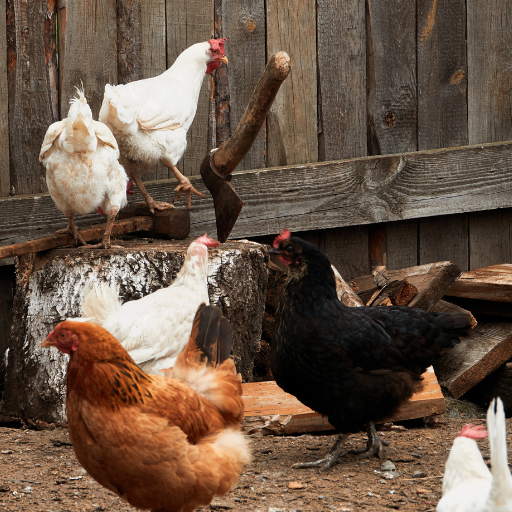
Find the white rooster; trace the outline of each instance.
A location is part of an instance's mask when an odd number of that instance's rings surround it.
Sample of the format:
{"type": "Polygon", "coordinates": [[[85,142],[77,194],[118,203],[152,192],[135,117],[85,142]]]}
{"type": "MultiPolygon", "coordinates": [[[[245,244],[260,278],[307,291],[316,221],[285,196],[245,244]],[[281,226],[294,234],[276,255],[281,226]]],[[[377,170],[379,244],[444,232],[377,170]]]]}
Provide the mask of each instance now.
{"type": "Polygon", "coordinates": [[[55,204],[68,217],[68,227],[56,233],[69,232],[74,236],[75,241],[87,245],[79,233],[74,221],[74,215],[91,213],[98,209],[103,210],[107,215],[107,226],[101,243],[90,247],[111,247],[110,236],[113,223],[119,209],[127,204],[126,194],[128,178],[118,159],[119,151],[117,143],[111,131],[105,124],[93,120],[91,110],[85,98],[84,91],[77,88],[79,98],[72,98],[68,117],[51,125],[47,131],[41,149],[39,159],[46,168],[46,179],[49,192],[55,204]]]}
{"type": "Polygon", "coordinates": [[[491,402],[487,414],[487,424],[489,439],[492,470],[488,469],[475,440],[486,437],[487,432],[483,430],[483,426],[476,427],[469,425],[464,427],[452,446],[446,465],[443,481],[443,496],[437,505],[437,512],[512,512],[512,477],[508,464],[505,415],[502,400],[497,398],[491,402]]]}
{"type": "Polygon", "coordinates": [[[98,119],[110,127],[118,142],[121,154],[121,161],[130,177],[136,184],[152,212],[156,209],[169,209],[174,207],[168,203],[155,201],[146,190],[141,180],[141,175],[149,170],[151,166],[160,161],[172,171],[180,183],[176,188],[176,201],[185,192],[188,210],[191,208],[191,192],[205,198],[176,167],[187,146],[187,132],[195,116],[200,91],[204,76],[215,70],[221,61],[227,64],[224,48],[225,39],[212,39],[208,41],[195,44],[183,51],[169,69],[159,76],[122,85],[113,86],[106,84],[104,98],[98,119]]]}
{"type": "Polygon", "coordinates": [[[119,288],[110,286],[104,283],[89,285],[85,288],[82,312],[83,319],[71,319],[99,324],[119,340],[137,364],[148,373],[157,373],[162,369],[167,369],[173,366],[176,358],[188,341],[196,311],[201,303],[209,304],[207,277],[208,247],[217,247],[220,243],[210,238],[205,234],[190,244],[186,254],[184,263],[173,283],[168,287],[160,289],[140,299],[121,304],[119,300],[119,288]]]}

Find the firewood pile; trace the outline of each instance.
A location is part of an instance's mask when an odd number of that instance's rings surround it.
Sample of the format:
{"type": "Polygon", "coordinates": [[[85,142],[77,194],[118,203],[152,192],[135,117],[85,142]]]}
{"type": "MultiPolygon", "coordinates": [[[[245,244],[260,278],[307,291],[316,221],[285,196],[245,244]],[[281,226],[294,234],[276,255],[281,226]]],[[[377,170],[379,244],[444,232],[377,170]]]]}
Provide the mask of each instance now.
{"type": "MultiPolygon", "coordinates": [[[[375,267],[372,274],[355,278],[350,284],[346,283],[334,267],[338,296],[345,305],[352,307],[368,305],[385,307],[395,305],[414,307],[436,312],[464,311],[470,314],[472,321],[472,332],[453,349],[444,354],[424,376],[425,384],[424,389],[412,397],[390,421],[427,417],[445,412],[443,395],[469,400],[486,408],[494,396],[502,396],[507,414],[512,414],[512,264],[501,264],[462,273],[458,267],[450,262],[444,261],[425,265],[390,271],[383,267],[375,267]]],[[[306,408],[294,398],[280,390],[273,381],[269,367],[274,317],[287,273],[270,261],[267,295],[260,350],[255,359],[254,371],[256,383],[244,384],[247,397],[246,429],[252,432],[271,433],[288,433],[332,429],[326,419],[306,408]]]]}

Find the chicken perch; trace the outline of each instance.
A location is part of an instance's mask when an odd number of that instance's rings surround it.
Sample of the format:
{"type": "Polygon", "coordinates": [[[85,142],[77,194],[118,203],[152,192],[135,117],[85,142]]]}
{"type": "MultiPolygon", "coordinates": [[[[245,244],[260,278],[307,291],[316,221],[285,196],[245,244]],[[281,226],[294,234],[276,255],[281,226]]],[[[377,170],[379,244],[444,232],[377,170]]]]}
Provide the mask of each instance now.
{"type": "Polygon", "coordinates": [[[104,283],[88,285],[85,290],[82,312],[84,318],[71,320],[83,321],[98,324],[106,329],[119,341],[139,366],[148,373],[157,374],[160,370],[172,367],[178,355],[186,345],[196,310],[202,302],[209,304],[207,280],[208,247],[217,247],[220,243],[210,238],[205,234],[190,244],[182,267],[175,280],[168,287],[160,289],[140,299],[120,304],[119,299],[119,288],[104,283]]]}
{"type": "Polygon", "coordinates": [[[326,458],[315,462],[299,464],[295,467],[330,467],[337,463],[347,437],[365,427],[368,433],[368,449],[358,452],[364,457],[381,456],[383,442],[376,434],[374,423],[389,416],[416,391],[421,389],[421,375],[443,351],[452,347],[470,328],[470,317],[465,313],[442,314],[430,313],[408,307],[347,307],[338,300],[334,275],[328,258],[315,246],[284,230],[275,240],[270,254],[278,255],[281,262],[288,266],[288,275],[276,314],[274,338],[272,342],[271,363],[272,373],[278,385],[310,408],[328,417],[329,422],[341,433],[326,458]]]}
{"type": "Polygon", "coordinates": [[[512,477],[508,464],[505,415],[502,400],[496,397],[490,404],[487,414],[487,422],[488,432],[483,430],[483,426],[466,425],[453,443],[446,465],[443,480],[443,496],[437,507],[437,512],[508,512],[512,510],[512,477]],[[483,439],[489,433],[489,437],[492,472],[488,468],[477,446],[476,439],[483,439]]]}
{"type": "Polygon", "coordinates": [[[83,90],[77,89],[79,97],[71,99],[71,105],[67,118],[52,124],[47,131],[41,149],[39,159],[46,168],[46,179],[49,192],[55,204],[68,218],[68,227],[56,233],[68,232],[75,238],[75,245],[79,242],[87,246],[74,223],[75,214],[87,214],[99,209],[107,214],[107,227],[103,235],[102,243],[88,246],[111,248],[110,236],[114,220],[119,210],[128,203],[126,193],[128,178],[123,167],[118,163],[119,151],[117,143],[111,131],[105,124],[93,120],[91,110],[86,100],[83,90]]]}
{"type": "Polygon", "coordinates": [[[70,436],[77,459],[94,479],[135,507],[160,512],[190,512],[211,502],[214,496],[221,496],[234,488],[243,466],[251,460],[246,437],[240,432],[243,410],[241,379],[229,354],[231,350],[231,326],[216,307],[202,305],[197,312],[188,344],[178,358],[169,378],[162,375],[148,375],[139,368],[115,338],[103,328],[94,324],[66,321],[59,324],[42,343],[42,347],[54,347],[68,355],[66,409],[70,436]]]}
{"type": "Polygon", "coordinates": [[[204,76],[213,72],[221,62],[228,63],[224,48],[225,38],[194,44],[181,53],[171,67],[160,76],[116,86],[106,85],[103,103],[98,118],[111,128],[119,144],[122,163],[145,199],[151,211],[174,208],[168,203],[155,201],[146,190],[141,180],[141,175],[149,170],[151,166],[160,161],[172,171],[178,180],[175,202],[184,191],[187,199],[187,208],[191,209],[191,193],[204,197],[176,167],[187,146],[187,132],[195,116],[200,91],[204,76]]]}

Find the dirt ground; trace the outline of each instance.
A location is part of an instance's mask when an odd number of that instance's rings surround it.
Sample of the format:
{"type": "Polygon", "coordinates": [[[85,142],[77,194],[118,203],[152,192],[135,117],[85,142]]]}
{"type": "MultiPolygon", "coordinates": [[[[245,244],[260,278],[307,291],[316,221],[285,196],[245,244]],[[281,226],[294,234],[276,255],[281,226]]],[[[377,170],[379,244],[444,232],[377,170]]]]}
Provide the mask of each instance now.
{"type": "MultiPolygon", "coordinates": [[[[407,511],[434,511],[441,494],[444,465],[453,440],[464,424],[470,422],[483,423],[483,417],[472,419],[473,413],[458,413],[456,417],[444,416],[432,427],[425,427],[421,421],[410,422],[398,427],[404,429],[381,431],[380,435],[392,443],[385,450],[384,459],[360,460],[354,455],[345,455],[339,464],[323,473],[315,469],[291,469],[294,462],[315,460],[323,456],[335,439],[334,435],[304,435],[293,437],[266,436],[252,438],[254,461],[244,470],[236,489],[224,497],[216,499],[201,511],[272,512],[368,511],[377,512],[394,510],[407,511]],[[392,479],[381,472],[381,465],[390,460],[395,466],[392,479]]],[[[66,428],[50,426],[50,430],[36,430],[0,427],[0,511],[62,512],[67,511],[95,511],[126,512],[136,510],[102,487],[89,477],[76,460],[66,428]]],[[[352,447],[362,447],[366,438],[362,432],[349,438],[352,447]]],[[[480,446],[484,457],[488,457],[488,441],[482,440],[480,446]]],[[[508,420],[508,432],[512,432],[512,420],[508,420]]]]}

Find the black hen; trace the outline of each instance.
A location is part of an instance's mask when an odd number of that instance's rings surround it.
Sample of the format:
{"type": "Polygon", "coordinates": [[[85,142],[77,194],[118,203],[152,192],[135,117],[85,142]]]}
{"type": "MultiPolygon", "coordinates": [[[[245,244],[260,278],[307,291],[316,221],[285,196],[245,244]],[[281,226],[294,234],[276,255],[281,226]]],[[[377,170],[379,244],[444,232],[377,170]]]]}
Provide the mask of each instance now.
{"type": "Polygon", "coordinates": [[[370,307],[348,308],[337,299],[335,280],[328,258],[315,246],[284,230],[276,239],[270,254],[275,254],[290,269],[276,315],[275,332],[272,346],[271,369],[277,384],[312,409],[328,417],[329,422],[341,433],[327,458],[315,462],[295,465],[299,467],[323,466],[329,467],[336,463],[348,435],[366,426],[369,436],[367,449],[360,452],[366,456],[381,455],[383,441],[377,436],[373,422],[389,417],[400,404],[421,388],[421,375],[444,350],[452,347],[470,328],[470,317],[464,313],[442,314],[430,313],[408,307],[370,307]]]}

